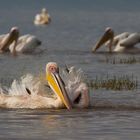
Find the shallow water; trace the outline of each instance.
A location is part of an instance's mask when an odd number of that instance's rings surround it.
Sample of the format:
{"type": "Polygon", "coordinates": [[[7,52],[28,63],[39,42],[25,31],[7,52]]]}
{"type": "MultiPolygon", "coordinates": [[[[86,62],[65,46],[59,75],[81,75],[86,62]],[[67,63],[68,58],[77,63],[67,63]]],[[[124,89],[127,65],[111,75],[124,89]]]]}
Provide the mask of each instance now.
{"type": "Polygon", "coordinates": [[[121,139],[128,139],[126,140],[138,139],[140,138],[139,133],[139,118],[140,120],[139,111],[137,110],[121,110],[121,111],[112,109],[114,110],[86,109],[88,110],[74,110],[70,112],[65,110],[47,110],[49,111],[43,110],[12,110],[4,111],[6,110],[1,110],[0,122],[1,133],[0,138],[3,139],[21,139],[19,138],[28,139],[33,139],[31,140],[38,139],[114,139],[112,140],[121,139]]]}
{"type": "Polygon", "coordinates": [[[140,134],[139,136],[140,128],[139,122],[140,116],[140,84],[139,86],[140,78],[140,63],[130,64],[116,64],[106,63],[104,61],[107,57],[111,60],[115,58],[117,59],[135,57],[136,59],[140,59],[139,54],[116,54],[110,55],[107,53],[102,53],[92,54],[91,49],[103,32],[106,26],[112,26],[117,33],[126,31],[135,32],[139,32],[140,19],[139,2],[138,0],[130,1],[122,0],[116,2],[109,0],[106,2],[90,0],[77,0],[76,2],[73,0],[67,2],[63,0],[58,1],[56,0],[44,0],[40,1],[34,0],[25,0],[23,1],[15,0],[12,4],[10,0],[6,0],[0,3],[0,13],[1,19],[0,24],[2,28],[0,28],[1,34],[7,33],[12,26],[17,26],[20,28],[21,34],[25,34],[30,33],[36,35],[42,42],[41,48],[45,51],[39,54],[25,55],[20,55],[15,58],[8,54],[4,55],[0,55],[0,80],[3,85],[10,85],[13,79],[18,78],[26,73],[30,73],[37,74],[35,73],[45,72],[45,66],[48,61],[56,61],[62,67],[66,64],[70,66],[74,65],[78,68],[82,68],[88,80],[93,80],[97,76],[103,77],[107,75],[112,76],[114,75],[119,76],[123,75],[134,76],[138,81],[138,85],[137,89],[130,91],[117,91],[101,89],[99,90],[90,89],[91,101],[91,108],[82,110],[76,110],[68,111],[64,109],[60,110],[8,110],[0,109],[0,139],[63,139],[67,140],[72,139],[94,139],[100,140],[104,139],[119,140],[135,140],[140,139],[140,134]],[[52,23],[46,27],[35,27],[33,24],[33,20],[36,13],[39,12],[42,7],[47,7],[52,18],[52,23]]]}

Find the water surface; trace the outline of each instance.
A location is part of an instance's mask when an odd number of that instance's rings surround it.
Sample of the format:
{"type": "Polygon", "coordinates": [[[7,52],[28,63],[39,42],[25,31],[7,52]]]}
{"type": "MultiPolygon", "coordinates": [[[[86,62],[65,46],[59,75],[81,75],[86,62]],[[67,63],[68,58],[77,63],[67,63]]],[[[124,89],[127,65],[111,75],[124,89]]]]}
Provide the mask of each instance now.
{"type": "Polygon", "coordinates": [[[90,89],[91,103],[91,108],[82,110],[75,109],[70,112],[64,109],[60,110],[8,110],[0,109],[0,138],[3,139],[52,139],[77,140],[86,139],[109,140],[107,139],[116,140],[135,140],[140,139],[140,126],[139,121],[140,117],[140,92],[139,88],[140,74],[140,67],[139,63],[131,64],[115,64],[117,65],[103,62],[108,56],[110,60],[115,58],[119,59],[133,57],[139,59],[139,54],[120,54],[110,55],[106,53],[91,54],[92,47],[103,32],[106,27],[111,26],[116,32],[116,34],[126,31],[133,32],[140,32],[140,11],[139,9],[140,1],[136,0],[133,1],[129,0],[120,0],[116,1],[112,0],[103,1],[99,0],[73,0],[69,1],[65,0],[39,0],[41,1],[33,0],[13,0],[15,1],[6,0],[0,3],[0,18],[1,16],[0,25],[0,33],[3,34],[8,32],[12,26],[16,26],[20,27],[21,35],[30,33],[37,36],[42,42],[41,49],[45,50],[42,54],[26,55],[20,55],[14,58],[9,54],[4,55],[0,55],[0,80],[3,85],[10,85],[13,79],[18,78],[23,75],[29,73],[37,74],[41,72],[45,74],[45,66],[48,61],[56,61],[62,67],[66,64],[70,66],[74,65],[78,68],[82,68],[88,80],[93,80],[97,76],[115,75],[117,76],[126,75],[130,76],[132,75],[138,79],[138,89],[131,91],[125,90],[121,91],[117,91],[102,89],[98,90],[90,89]],[[35,14],[39,12],[43,7],[47,7],[52,19],[52,23],[46,27],[37,27],[33,25],[33,21],[35,14]]]}

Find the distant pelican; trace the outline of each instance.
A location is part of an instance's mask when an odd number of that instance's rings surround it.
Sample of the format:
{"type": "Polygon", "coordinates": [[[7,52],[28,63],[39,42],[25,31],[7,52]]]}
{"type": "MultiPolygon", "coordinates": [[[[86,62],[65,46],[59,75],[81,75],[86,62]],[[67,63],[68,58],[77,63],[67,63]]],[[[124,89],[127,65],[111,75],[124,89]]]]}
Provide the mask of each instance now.
{"type": "Polygon", "coordinates": [[[101,38],[96,44],[94,48],[93,47],[92,52],[96,52],[96,50],[102,46],[104,44],[109,48],[109,52],[114,52],[129,53],[140,53],[140,48],[134,46],[139,43],[140,43],[140,34],[138,33],[133,33],[125,32],[116,36],[114,36],[114,32],[109,26],[108,29],[107,27],[103,36],[101,38]],[[112,49],[113,45],[116,48],[112,49]]]}
{"type": "Polygon", "coordinates": [[[9,51],[9,47],[13,42],[13,50],[12,48],[11,53],[15,54],[13,53],[17,52],[15,50],[17,43],[19,35],[19,31],[17,27],[13,27],[13,29],[12,27],[9,33],[5,35],[1,35],[0,38],[0,52],[2,53],[8,51],[9,51]]]}
{"type": "Polygon", "coordinates": [[[51,18],[49,14],[45,8],[44,7],[39,15],[38,13],[35,17],[34,24],[37,25],[46,25],[50,23],[51,22],[51,18]]]}
{"type": "Polygon", "coordinates": [[[40,108],[62,108],[67,107],[65,108],[71,109],[75,107],[80,108],[84,108],[89,106],[89,94],[87,85],[82,81],[82,73],[80,70],[76,70],[72,67],[69,71],[70,72],[63,71],[62,73],[62,77],[60,77],[58,65],[54,62],[49,62],[46,66],[46,78],[48,82],[48,85],[45,89],[45,82],[39,78],[35,77],[30,74],[27,75],[21,78],[21,80],[19,81],[14,80],[12,84],[10,89],[4,90],[1,87],[0,92],[1,90],[0,99],[0,107],[5,108],[29,108],[33,109],[40,108]]]}
{"type": "Polygon", "coordinates": [[[19,35],[19,29],[17,27],[13,27],[13,29],[12,27],[10,33],[3,35],[0,36],[0,49],[1,53],[4,52],[10,51],[12,54],[16,54],[17,52],[20,53],[30,53],[34,51],[41,43],[42,42],[38,39],[36,38],[38,37],[29,34],[21,36],[20,38],[19,35]]]}
{"type": "MultiPolygon", "coordinates": [[[[20,37],[19,38],[18,40],[15,48],[16,52],[21,53],[31,53],[35,51],[38,47],[40,44],[41,46],[41,42],[36,36],[28,34],[26,35],[24,35],[20,37]]],[[[9,47],[11,53],[14,47],[14,44],[12,43],[9,47]]]]}

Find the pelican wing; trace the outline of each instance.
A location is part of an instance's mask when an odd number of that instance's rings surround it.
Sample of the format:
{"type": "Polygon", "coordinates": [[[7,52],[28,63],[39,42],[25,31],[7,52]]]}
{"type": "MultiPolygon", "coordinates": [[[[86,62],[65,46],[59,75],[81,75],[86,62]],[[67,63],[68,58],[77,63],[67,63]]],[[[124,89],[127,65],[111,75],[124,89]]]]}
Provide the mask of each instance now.
{"type": "Polygon", "coordinates": [[[120,46],[127,47],[125,48],[129,47],[133,47],[138,43],[140,42],[140,34],[136,33],[134,33],[130,35],[126,38],[120,41],[120,46]]]}
{"type": "MultiPolygon", "coordinates": [[[[31,53],[35,51],[37,47],[41,44],[41,41],[37,39],[37,37],[33,35],[27,34],[28,35],[24,35],[20,37],[19,38],[16,46],[16,50],[17,52],[26,53],[31,53]]],[[[13,49],[14,45],[13,43],[12,43],[9,48],[11,51],[13,49]]]]}
{"type": "MultiPolygon", "coordinates": [[[[116,46],[119,42],[120,41],[127,38],[130,34],[129,32],[125,32],[120,34],[119,34],[114,37],[112,44],[114,46],[116,46]]],[[[107,47],[109,45],[109,41],[108,40],[105,44],[107,47]]]]}

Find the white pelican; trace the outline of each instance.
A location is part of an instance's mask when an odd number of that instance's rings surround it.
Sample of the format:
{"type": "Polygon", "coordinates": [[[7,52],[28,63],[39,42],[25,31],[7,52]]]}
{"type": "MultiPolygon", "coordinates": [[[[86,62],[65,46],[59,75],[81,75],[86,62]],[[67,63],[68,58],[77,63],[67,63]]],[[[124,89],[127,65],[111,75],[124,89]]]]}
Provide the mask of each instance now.
{"type": "Polygon", "coordinates": [[[9,51],[13,54],[20,53],[30,53],[35,51],[37,47],[41,44],[41,42],[38,38],[37,40],[37,37],[29,34],[21,36],[20,38],[19,35],[19,29],[17,27],[13,27],[13,29],[12,27],[10,33],[6,34],[0,36],[0,52],[2,52],[0,53],[9,51]]]}
{"type": "Polygon", "coordinates": [[[15,51],[15,47],[16,47],[19,35],[19,31],[17,27],[13,27],[13,29],[12,27],[9,33],[5,35],[1,35],[0,38],[0,51],[1,53],[9,50],[9,46],[13,43],[13,50],[12,48],[11,53],[13,53],[14,55],[15,51]]]}
{"type": "Polygon", "coordinates": [[[140,48],[134,46],[139,43],[140,43],[140,34],[138,33],[133,33],[125,32],[116,36],[114,36],[114,32],[109,26],[108,29],[107,27],[103,36],[101,38],[96,44],[94,48],[93,47],[92,52],[96,52],[96,50],[102,46],[104,44],[109,48],[109,52],[114,52],[129,53],[140,53],[140,48]],[[113,45],[116,48],[112,49],[113,45]]]}
{"type": "Polygon", "coordinates": [[[11,86],[11,88],[5,90],[4,91],[2,87],[0,90],[1,94],[0,95],[0,107],[5,108],[28,108],[32,109],[41,108],[62,108],[66,107],[69,109],[76,107],[80,108],[84,108],[89,106],[89,94],[87,85],[82,81],[82,74],[80,70],[76,70],[73,68],[70,69],[69,73],[65,71],[63,71],[62,77],[60,77],[58,65],[54,62],[49,62],[46,66],[46,78],[48,82],[49,87],[45,87],[45,82],[39,78],[35,77],[30,74],[27,75],[21,78],[21,80],[19,81],[14,80],[11,86]]]}
{"type": "Polygon", "coordinates": [[[51,22],[51,18],[49,14],[45,8],[44,7],[39,15],[38,13],[35,17],[34,24],[37,25],[46,25],[50,23],[51,22]]]}
{"type": "MultiPolygon", "coordinates": [[[[41,46],[41,42],[36,36],[28,34],[27,34],[25,35],[24,35],[20,37],[19,38],[17,41],[16,48],[15,46],[15,51],[19,53],[31,53],[35,51],[38,47],[40,44],[41,46]]],[[[14,43],[12,43],[9,47],[10,52],[13,52],[14,47],[14,43]]]]}

